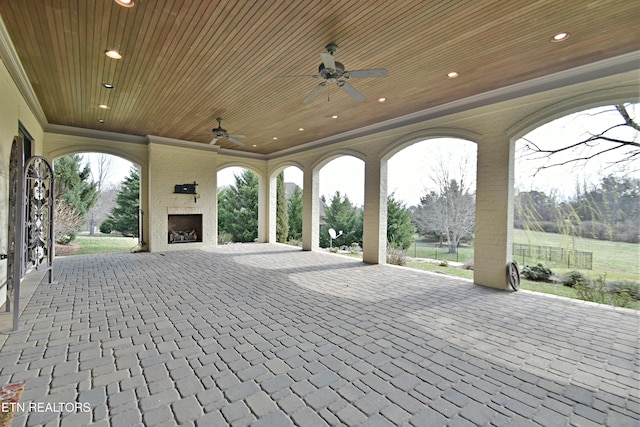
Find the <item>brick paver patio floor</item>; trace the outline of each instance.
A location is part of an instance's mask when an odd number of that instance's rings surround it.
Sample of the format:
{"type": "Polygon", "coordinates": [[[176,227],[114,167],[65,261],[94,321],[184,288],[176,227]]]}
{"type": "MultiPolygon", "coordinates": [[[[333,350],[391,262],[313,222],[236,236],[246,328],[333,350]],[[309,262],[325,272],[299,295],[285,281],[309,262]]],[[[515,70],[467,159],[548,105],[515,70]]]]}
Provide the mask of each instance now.
{"type": "Polygon", "coordinates": [[[8,335],[0,353],[0,385],[27,381],[21,402],[31,402],[32,410],[18,411],[13,425],[80,426],[227,426],[409,425],[414,426],[516,425],[637,426],[640,418],[639,381],[639,340],[640,318],[637,312],[526,292],[509,292],[483,288],[464,280],[389,266],[368,265],[347,257],[303,251],[282,245],[247,244],[223,246],[206,252],[197,250],[166,253],[90,255],[56,259],[56,284],[40,283],[20,319],[21,331],[8,335]]]}

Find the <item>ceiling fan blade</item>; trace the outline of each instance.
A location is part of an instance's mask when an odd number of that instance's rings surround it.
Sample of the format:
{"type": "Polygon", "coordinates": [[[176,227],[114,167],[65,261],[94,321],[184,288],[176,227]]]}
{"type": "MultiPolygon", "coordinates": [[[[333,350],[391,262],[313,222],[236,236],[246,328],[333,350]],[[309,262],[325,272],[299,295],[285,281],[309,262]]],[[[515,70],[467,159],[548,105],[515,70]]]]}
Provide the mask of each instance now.
{"type": "Polygon", "coordinates": [[[322,53],[319,55],[321,55],[325,69],[328,69],[335,70],[336,68],[334,57],[330,54],[326,53],[322,53]]]}
{"type": "Polygon", "coordinates": [[[240,138],[244,139],[245,138],[247,137],[245,135],[237,134],[228,134],[229,137],[240,138]]]}
{"type": "Polygon", "coordinates": [[[213,145],[214,144],[221,138],[217,137],[214,137],[216,138],[213,138],[209,144],[213,145]]]}
{"type": "Polygon", "coordinates": [[[240,146],[244,146],[246,145],[242,142],[235,139],[230,136],[226,138],[226,139],[235,144],[240,146]]]}
{"type": "Polygon", "coordinates": [[[321,89],[328,83],[325,82],[321,82],[323,83],[318,84],[309,95],[305,98],[303,102],[306,103],[310,102],[321,89]]]}
{"type": "Polygon", "coordinates": [[[355,101],[360,102],[364,101],[365,97],[358,91],[352,86],[348,83],[343,81],[339,81],[338,85],[341,89],[355,100],[355,101]]]}
{"type": "Polygon", "coordinates": [[[357,70],[347,71],[342,75],[347,78],[374,78],[387,77],[389,74],[387,70],[383,68],[379,69],[373,69],[357,70]]]}

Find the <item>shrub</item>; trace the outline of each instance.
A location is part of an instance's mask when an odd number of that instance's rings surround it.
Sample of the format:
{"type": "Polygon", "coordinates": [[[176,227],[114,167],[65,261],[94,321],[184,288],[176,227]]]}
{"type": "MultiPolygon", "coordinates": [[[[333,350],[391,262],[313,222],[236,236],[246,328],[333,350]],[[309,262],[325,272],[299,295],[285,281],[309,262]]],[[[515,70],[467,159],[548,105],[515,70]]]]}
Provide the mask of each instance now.
{"type": "Polygon", "coordinates": [[[76,233],[81,227],[84,221],[83,216],[74,209],[69,203],[64,200],[56,200],[54,213],[55,223],[54,231],[55,235],[54,238],[56,243],[66,245],[75,238],[76,233]]]}
{"type": "Polygon", "coordinates": [[[288,244],[294,246],[302,247],[302,240],[299,239],[289,238],[288,244]]]}
{"type": "Polygon", "coordinates": [[[640,300],[640,284],[631,281],[622,280],[607,282],[607,290],[613,294],[626,294],[631,298],[635,300],[640,300]]]}
{"type": "Polygon", "coordinates": [[[602,304],[607,304],[622,307],[628,307],[632,306],[635,299],[629,293],[627,289],[623,288],[613,292],[611,290],[611,283],[606,285],[604,276],[599,276],[592,284],[579,284],[574,287],[578,294],[578,298],[583,300],[590,301],[602,304]]]}
{"type": "Polygon", "coordinates": [[[233,238],[232,234],[223,231],[219,231],[218,235],[217,242],[220,245],[224,245],[232,242],[233,238]]]}
{"type": "Polygon", "coordinates": [[[603,223],[595,221],[583,221],[581,226],[582,228],[580,235],[583,237],[596,239],[601,240],[610,240],[612,236],[611,235],[611,231],[607,225],[603,223]]]}
{"type": "Polygon", "coordinates": [[[100,225],[100,232],[104,234],[110,234],[113,230],[113,225],[112,221],[108,220],[104,220],[100,225]]]}
{"type": "Polygon", "coordinates": [[[578,298],[586,301],[597,302],[595,303],[606,304],[607,302],[607,297],[608,293],[603,279],[598,277],[595,282],[589,283],[583,283],[577,284],[573,287],[577,292],[578,298]]]}
{"type": "Polygon", "coordinates": [[[441,261],[440,261],[439,265],[442,267],[448,267],[449,264],[447,260],[443,260],[441,261]]]}
{"type": "Polygon", "coordinates": [[[386,259],[388,264],[390,264],[402,266],[406,265],[408,259],[407,255],[406,250],[401,249],[392,247],[388,247],[387,250],[387,254],[386,259]]]}
{"type": "Polygon", "coordinates": [[[361,253],[361,248],[358,242],[353,242],[349,248],[348,248],[350,253],[353,254],[357,254],[361,253]]]}
{"type": "Polygon", "coordinates": [[[574,270],[566,273],[561,276],[561,282],[564,286],[573,287],[581,285],[587,285],[592,281],[587,276],[578,271],[574,270]]]}
{"type": "Polygon", "coordinates": [[[548,281],[553,274],[552,270],[551,270],[540,263],[536,265],[525,265],[522,269],[521,274],[525,279],[533,281],[548,281]]]}

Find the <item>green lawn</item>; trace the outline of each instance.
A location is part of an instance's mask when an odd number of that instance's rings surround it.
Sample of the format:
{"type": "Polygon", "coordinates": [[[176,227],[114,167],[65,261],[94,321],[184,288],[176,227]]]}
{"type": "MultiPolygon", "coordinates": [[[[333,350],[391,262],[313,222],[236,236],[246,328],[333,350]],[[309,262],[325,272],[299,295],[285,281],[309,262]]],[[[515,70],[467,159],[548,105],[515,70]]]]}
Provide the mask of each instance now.
{"type": "Polygon", "coordinates": [[[459,268],[451,267],[445,267],[430,263],[427,262],[411,261],[406,264],[407,267],[416,269],[438,273],[458,277],[469,279],[473,279],[473,271],[459,268]]]}
{"type": "Polygon", "coordinates": [[[435,242],[424,240],[426,239],[418,239],[407,251],[408,256],[416,258],[425,258],[458,262],[463,262],[473,260],[474,248],[467,245],[460,245],[457,254],[449,254],[447,246],[438,247],[435,242]]]}
{"type": "Polygon", "coordinates": [[[75,253],[75,255],[102,253],[127,252],[138,245],[138,238],[107,235],[97,232],[95,235],[91,236],[87,233],[78,234],[74,242],[78,244],[79,248],[75,253]]]}
{"type": "MultiPolygon", "coordinates": [[[[517,229],[514,233],[514,242],[533,245],[540,245],[553,246],[576,250],[593,252],[593,270],[580,270],[589,277],[606,276],[606,280],[625,280],[640,281],[640,244],[607,241],[574,237],[550,233],[528,231],[517,229]]],[[[572,269],[551,265],[550,267],[556,274],[561,274],[572,269]]],[[[520,263],[520,260],[515,260],[520,263]]]]}
{"type": "MultiPolygon", "coordinates": [[[[600,276],[605,276],[607,280],[623,280],[640,281],[640,244],[606,241],[565,236],[558,234],[539,232],[534,232],[516,229],[514,233],[514,243],[548,246],[592,252],[593,256],[593,265],[591,270],[583,269],[582,273],[594,279],[600,276]]],[[[437,248],[435,243],[420,239],[407,250],[407,255],[411,257],[436,259],[441,260],[464,262],[473,260],[474,254],[474,247],[463,245],[459,246],[459,254],[447,254],[447,247],[437,248]]],[[[558,275],[574,269],[558,265],[548,265],[542,261],[558,275]]],[[[541,261],[533,259],[516,259],[519,265],[534,264],[541,261]]]]}

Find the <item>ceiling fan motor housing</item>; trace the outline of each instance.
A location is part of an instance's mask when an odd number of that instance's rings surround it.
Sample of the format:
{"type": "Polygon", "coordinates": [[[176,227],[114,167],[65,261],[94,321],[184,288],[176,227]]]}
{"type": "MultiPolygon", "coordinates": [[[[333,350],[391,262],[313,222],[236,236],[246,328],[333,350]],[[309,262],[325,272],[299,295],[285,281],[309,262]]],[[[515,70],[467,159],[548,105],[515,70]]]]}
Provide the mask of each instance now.
{"type": "Polygon", "coordinates": [[[216,136],[220,137],[224,137],[227,133],[226,129],[225,129],[221,127],[222,119],[223,118],[217,118],[216,120],[218,123],[218,127],[211,130],[216,136]]]}
{"type": "Polygon", "coordinates": [[[324,63],[321,63],[318,68],[318,72],[319,76],[327,80],[332,79],[336,79],[342,77],[344,73],[344,65],[341,63],[336,61],[335,63],[336,69],[332,71],[325,68],[324,63]]]}

